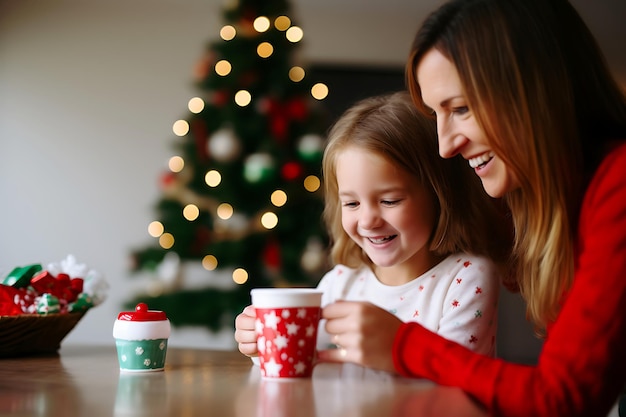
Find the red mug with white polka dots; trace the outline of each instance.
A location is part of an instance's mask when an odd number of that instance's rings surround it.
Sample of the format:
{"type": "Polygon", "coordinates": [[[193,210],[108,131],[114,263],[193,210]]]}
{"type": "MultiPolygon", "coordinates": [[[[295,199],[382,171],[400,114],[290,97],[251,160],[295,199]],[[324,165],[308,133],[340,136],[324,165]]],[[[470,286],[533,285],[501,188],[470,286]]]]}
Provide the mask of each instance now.
{"type": "Polygon", "coordinates": [[[256,329],[261,375],[265,378],[305,378],[311,376],[315,364],[317,332],[321,313],[321,302],[322,292],[316,289],[302,288],[260,288],[251,290],[252,303],[256,313],[256,329]]]}

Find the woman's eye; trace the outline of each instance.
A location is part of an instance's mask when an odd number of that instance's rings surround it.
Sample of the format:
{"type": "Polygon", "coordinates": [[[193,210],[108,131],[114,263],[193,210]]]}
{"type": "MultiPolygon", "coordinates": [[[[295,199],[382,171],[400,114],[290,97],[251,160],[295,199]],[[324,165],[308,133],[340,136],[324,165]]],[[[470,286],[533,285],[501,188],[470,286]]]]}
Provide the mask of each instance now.
{"type": "Polygon", "coordinates": [[[460,106],[452,109],[452,112],[459,115],[463,115],[467,113],[469,110],[470,109],[466,106],[460,106]]]}

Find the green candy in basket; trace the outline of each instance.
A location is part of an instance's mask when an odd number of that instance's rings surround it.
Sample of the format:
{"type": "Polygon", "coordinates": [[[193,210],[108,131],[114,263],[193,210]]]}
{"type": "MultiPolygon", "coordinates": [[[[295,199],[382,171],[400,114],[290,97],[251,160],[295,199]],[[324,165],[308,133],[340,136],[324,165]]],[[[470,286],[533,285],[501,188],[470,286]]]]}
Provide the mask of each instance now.
{"type": "Polygon", "coordinates": [[[38,263],[14,267],[4,278],[0,277],[0,357],[25,355],[56,352],[59,348],[62,340],[73,328],[89,309],[103,302],[107,295],[108,285],[102,274],[82,263],[78,263],[73,255],[68,255],[63,261],[48,263],[45,267],[38,263]]]}

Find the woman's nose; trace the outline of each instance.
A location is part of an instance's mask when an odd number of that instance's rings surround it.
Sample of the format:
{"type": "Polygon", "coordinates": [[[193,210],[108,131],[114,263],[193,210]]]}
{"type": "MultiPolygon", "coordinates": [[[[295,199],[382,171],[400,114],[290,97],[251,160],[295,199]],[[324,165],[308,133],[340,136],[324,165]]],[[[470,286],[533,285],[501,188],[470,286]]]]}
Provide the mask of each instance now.
{"type": "Polygon", "coordinates": [[[468,141],[464,136],[453,130],[453,126],[449,123],[447,123],[438,118],[437,123],[437,128],[439,151],[440,156],[444,158],[450,158],[456,155],[460,152],[460,148],[468,141]]]}

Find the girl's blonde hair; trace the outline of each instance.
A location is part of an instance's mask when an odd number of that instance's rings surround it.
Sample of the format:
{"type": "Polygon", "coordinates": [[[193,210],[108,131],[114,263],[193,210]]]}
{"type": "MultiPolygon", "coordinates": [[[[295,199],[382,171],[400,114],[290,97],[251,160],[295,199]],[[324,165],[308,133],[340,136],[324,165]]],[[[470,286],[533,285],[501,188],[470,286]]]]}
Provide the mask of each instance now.
{"type": "Polygon", "coordinates": [[[416,105],[424,111],[416,70],[424,54],[433,47],[450,59],[457,69],[468,105],[493,149],[520,182],[520,188],[507,194],[506,199],[513,217],[515,237],[512,263],[516,269],[510,286],[517,286],[527,302],[527,314],[541,332],[556,317],[563,294],[570,288],[574,274],[574,245],[578,215],[585,184],[605,150],[606,140],[624,135],[626,111],[624,96],[611,76],[592,36],[574,9],[564,0],[455,0],[446,4],[427,19],[416,35],[406,67],[407,84],[416,105]]]}
{"type": "Polygon", "coordinates": [[[331,129],[322,162],[325,188],[325,205],[324,216],[331,242],[331,263],[354,267],[372,264],[363,250],[344,232],[341,221],[341,204],[339,199],[336,172],[336,162],[339,154],[355,146],[381,156],[410,174],[431,193],[436,206],[437,221],[429,242],[430,250],[441,256],[461,251],[487,256],[500,263],[507,257],[510,238],[504,217],[485,192],[476,176],[472,174],[466,162],[459,158],[444,160],[437,155],[436,123],[418,112],[406,91],[364,99],[346,111],[331,129]]]}

